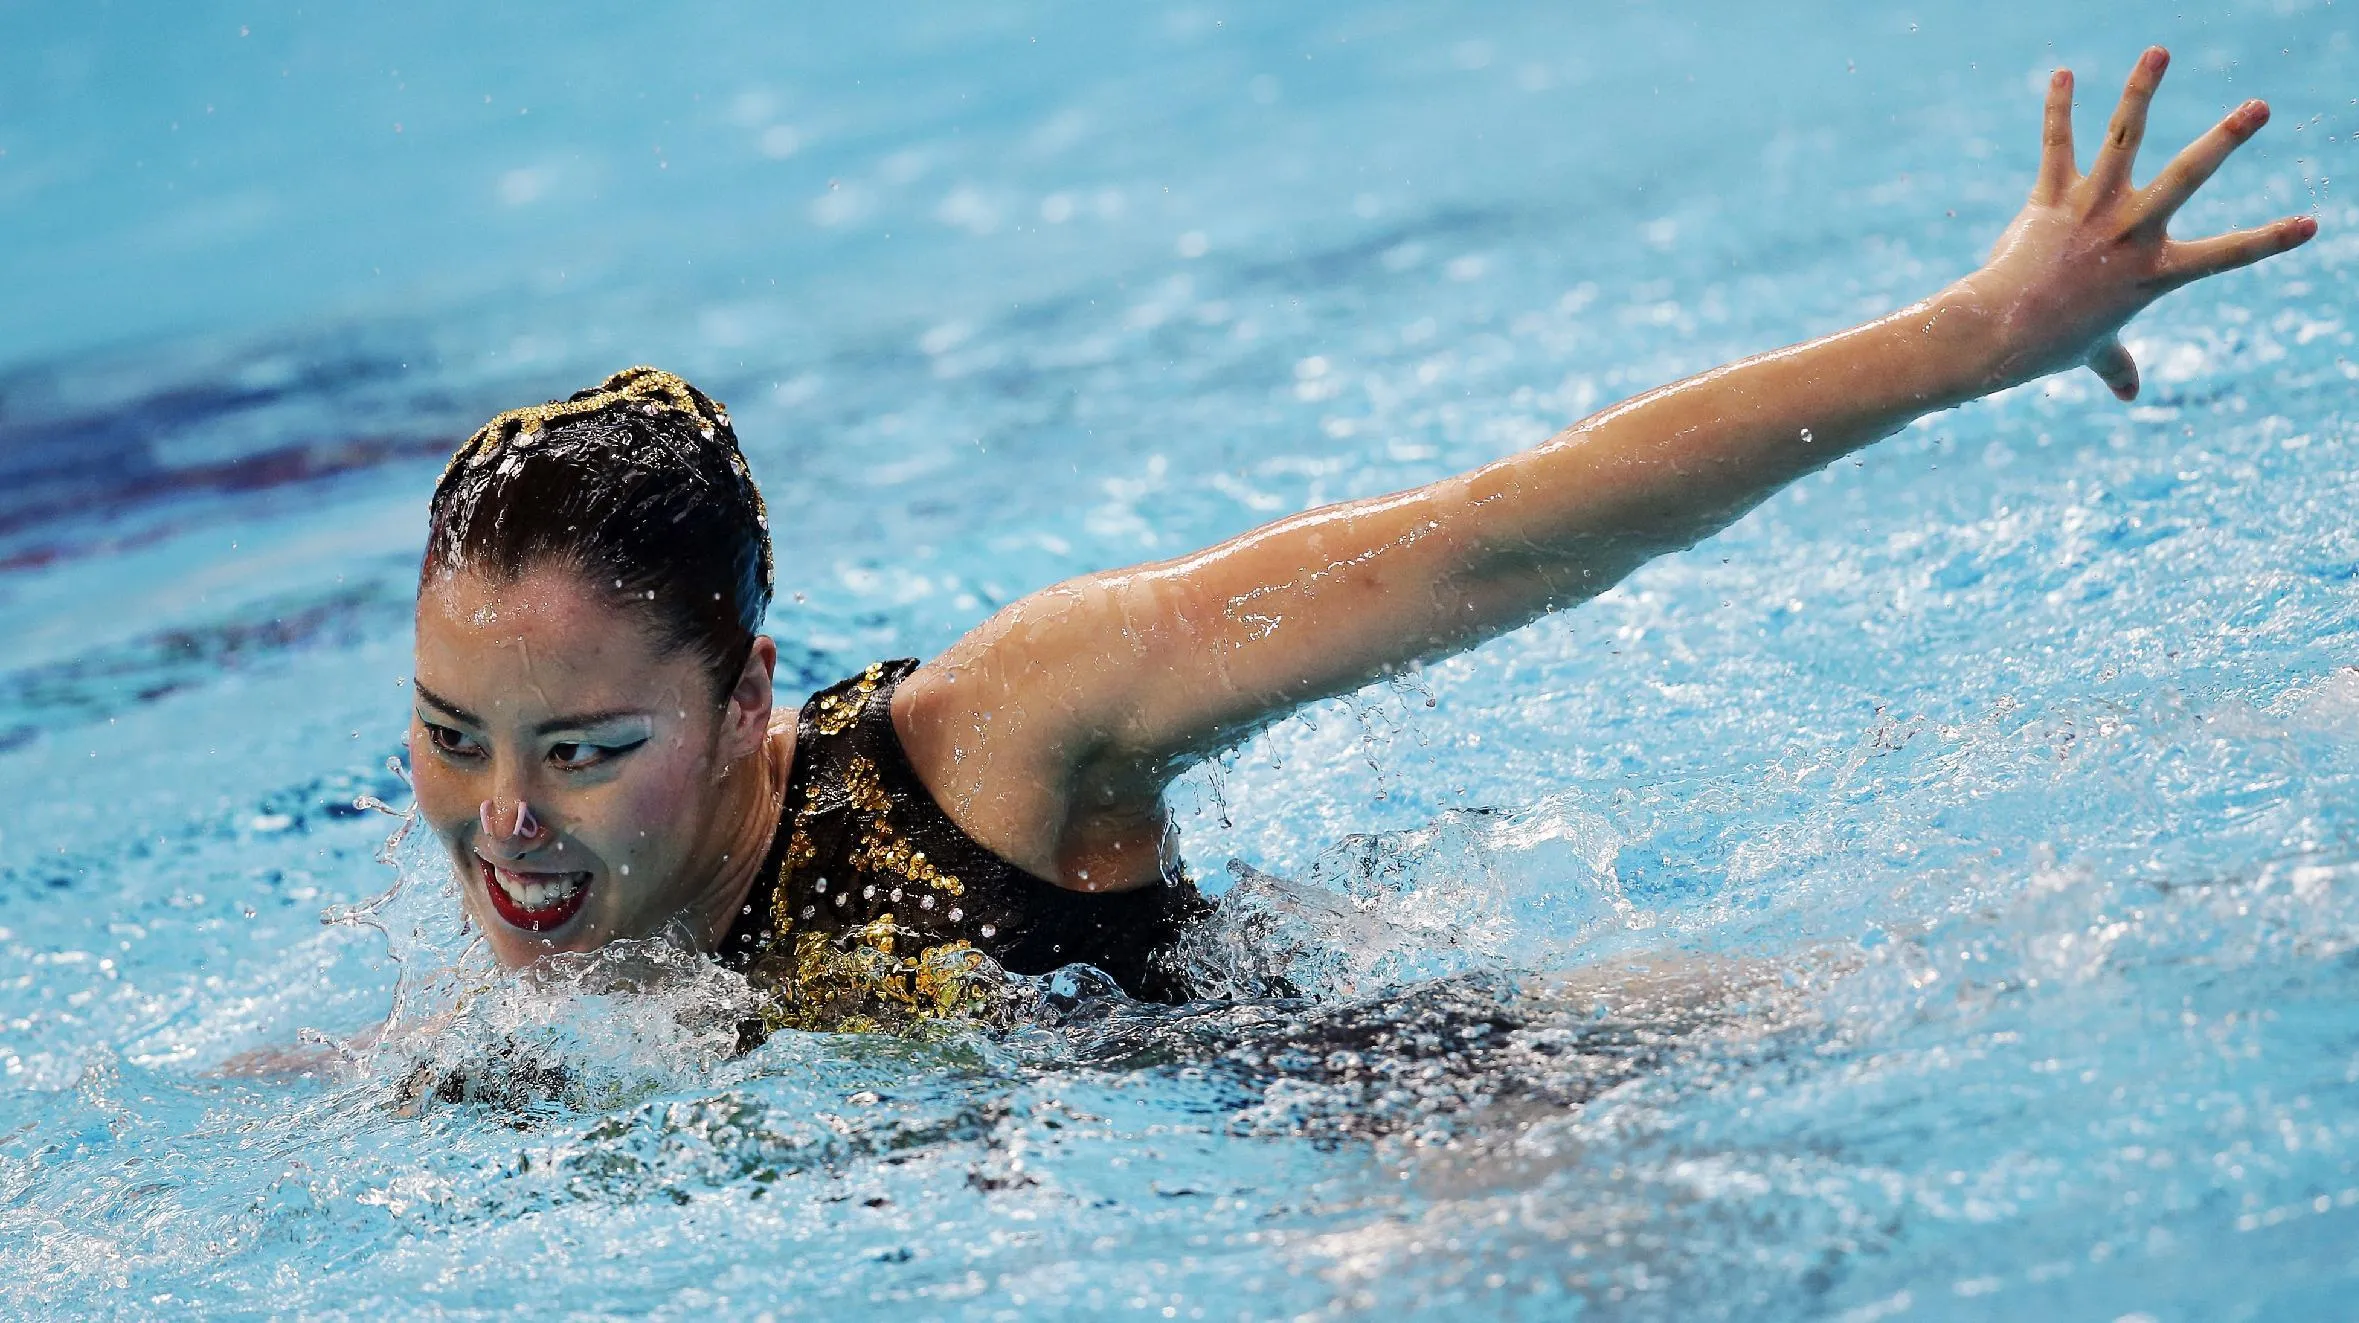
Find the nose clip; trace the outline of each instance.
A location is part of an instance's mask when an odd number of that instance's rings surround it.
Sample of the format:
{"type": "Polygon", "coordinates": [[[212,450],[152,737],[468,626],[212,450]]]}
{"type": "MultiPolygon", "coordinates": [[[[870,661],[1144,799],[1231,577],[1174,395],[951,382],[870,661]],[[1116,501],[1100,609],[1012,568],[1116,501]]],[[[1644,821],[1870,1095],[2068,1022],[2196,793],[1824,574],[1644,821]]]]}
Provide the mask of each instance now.
{"type": "Polygon", "coordinates": [[[528,803],[521,799],[517,802],[511,826],[504,829],[497,820],[497,811],[494,801],[487,799],[479,804],[479,823],[485,833],[495,839],[511,836],[520,840],[531,841],[544,834],[545,829],[532,814],[528,803]]]}

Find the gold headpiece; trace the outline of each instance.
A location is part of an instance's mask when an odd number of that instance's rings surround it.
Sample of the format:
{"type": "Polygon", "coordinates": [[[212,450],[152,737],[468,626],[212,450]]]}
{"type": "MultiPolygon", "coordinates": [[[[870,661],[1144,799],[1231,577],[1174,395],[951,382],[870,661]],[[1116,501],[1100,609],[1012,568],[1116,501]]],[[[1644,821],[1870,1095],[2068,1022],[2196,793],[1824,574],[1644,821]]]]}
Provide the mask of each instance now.
{"type": "Polygon", "coordinates": [[[718,429],[731,426],[725,405],[701,396],[680,376],[646,366],[635,366],[611,375],[595,389],[581,392],[565,400],[514,409],[498,414],[474,433],[453,456],[445,475],[464,464],[473,465],[488,461],[505,442],[521,437],[529,441],[555,424],[633,404],[649,415],[667,412],[686,416],[710,440],[718,429]]]}

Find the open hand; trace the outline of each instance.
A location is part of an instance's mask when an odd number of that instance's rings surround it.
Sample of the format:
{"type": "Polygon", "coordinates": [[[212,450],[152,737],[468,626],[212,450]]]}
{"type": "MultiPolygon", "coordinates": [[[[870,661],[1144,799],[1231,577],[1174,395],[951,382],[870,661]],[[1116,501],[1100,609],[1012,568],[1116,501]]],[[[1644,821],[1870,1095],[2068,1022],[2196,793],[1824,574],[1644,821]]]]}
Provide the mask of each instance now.
{"type": "Polygon", "coordinates": [[[2139,380],[2135,363],[2116,336],[2122,325],[2162,294],[2198,279],[2238,268],[2296,247],[2316,234],[2316,220],[2302,215],[2205,239],[2179,242],[2165,233],[2169,220],[2235,149],[2254,135],[2270,116],[2265,102],[2249,100],[2181,152],[2143,189],[2132,187],[2131,169],[2145,129],[2148,107],[2169,60],[2166,50],[2152,46],[2133,69],[2089,174],[2078,173],[2072,126],[2073,74],[2059,69],[2048,84],[2042,164],[2027,205],[2002,235],[1984,269],[1962,283],[1972,300],[1995,318],[2000,345],[1995,389],[2086,363],[2121,400],[2135,398],[2139,380]]]}

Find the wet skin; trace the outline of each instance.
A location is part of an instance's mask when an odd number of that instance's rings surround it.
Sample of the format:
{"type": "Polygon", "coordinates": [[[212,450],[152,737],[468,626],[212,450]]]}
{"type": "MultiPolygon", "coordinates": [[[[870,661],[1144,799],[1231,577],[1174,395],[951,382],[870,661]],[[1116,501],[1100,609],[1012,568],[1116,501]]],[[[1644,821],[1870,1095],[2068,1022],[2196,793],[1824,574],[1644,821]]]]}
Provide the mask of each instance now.
{"type": "Polygon", "coordinates": [[[542,566],[512,579],[464,572],[431,577],[419,594],[410,762],[421,816],[450,853],[468,913],[503,966],[521,967],[553,951],[589,951],[617,939],[672,934],[700,950],[716,945],[748,891],[773,832],[793,744],[770,730],[775,644],[762,638],[731,692],[722,697],[700,657],[659,649],[638,613],[621,607],[569,569],[542,566]]]}
{"type": "Polygon", "coordinates": [[[1709,537],[1791,482],[1937,411],[2083,364],[2125,401],[2138,393],[2137,367],[2117,336],[2134,315],[2172,290],[2294,249],[2318,233],[2315,218],[2296,216],[2231,233],[2181,240],[2168,233],[2174,215],[2269,118],[2265,104],[2247,101],[2138,187],[2131,174],[2168,54],[2153,47],[2136,62],[2085,176],[2073,143],[2071,73],[2059,69],[2049,83],[2040,161],[2029,198],[1982,268],[1917,302],[1855,328],[1723,366],[1615,404],[1532,448],[1416,489],[1297,513],[1191,555],[1079,576],[1007,605],[912,675],[894,694],[894,718],[913,765],[963,831],[1014,864],[1068,888],[1104,891],[1143,884],[1157,876],[1165,789],[1180,771],[1295,709],[1469,647],[1601,593],[1649,561],[1709,537]]]}

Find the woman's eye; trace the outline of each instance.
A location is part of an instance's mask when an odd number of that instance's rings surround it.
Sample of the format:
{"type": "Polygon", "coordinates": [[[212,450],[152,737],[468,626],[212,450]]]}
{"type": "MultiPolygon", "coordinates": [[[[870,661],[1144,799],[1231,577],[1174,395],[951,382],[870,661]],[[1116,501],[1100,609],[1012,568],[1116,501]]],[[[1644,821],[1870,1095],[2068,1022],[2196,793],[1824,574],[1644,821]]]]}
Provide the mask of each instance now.
{"type": "Polygon", "coordinates": [[[456,729],[432,723],[424,723],[433,747],[445,755],[470,756],[480,751],[474,740],[456,729]]]}
{"type": "Polygon", "coordinates": [[[549,760],[563,770],[582,770],[616,758],[638,747],[645,741],[638,741],[627,745],[617,746],[606,746],[581,742],[560,743],[550,747],[549,760]]]}

